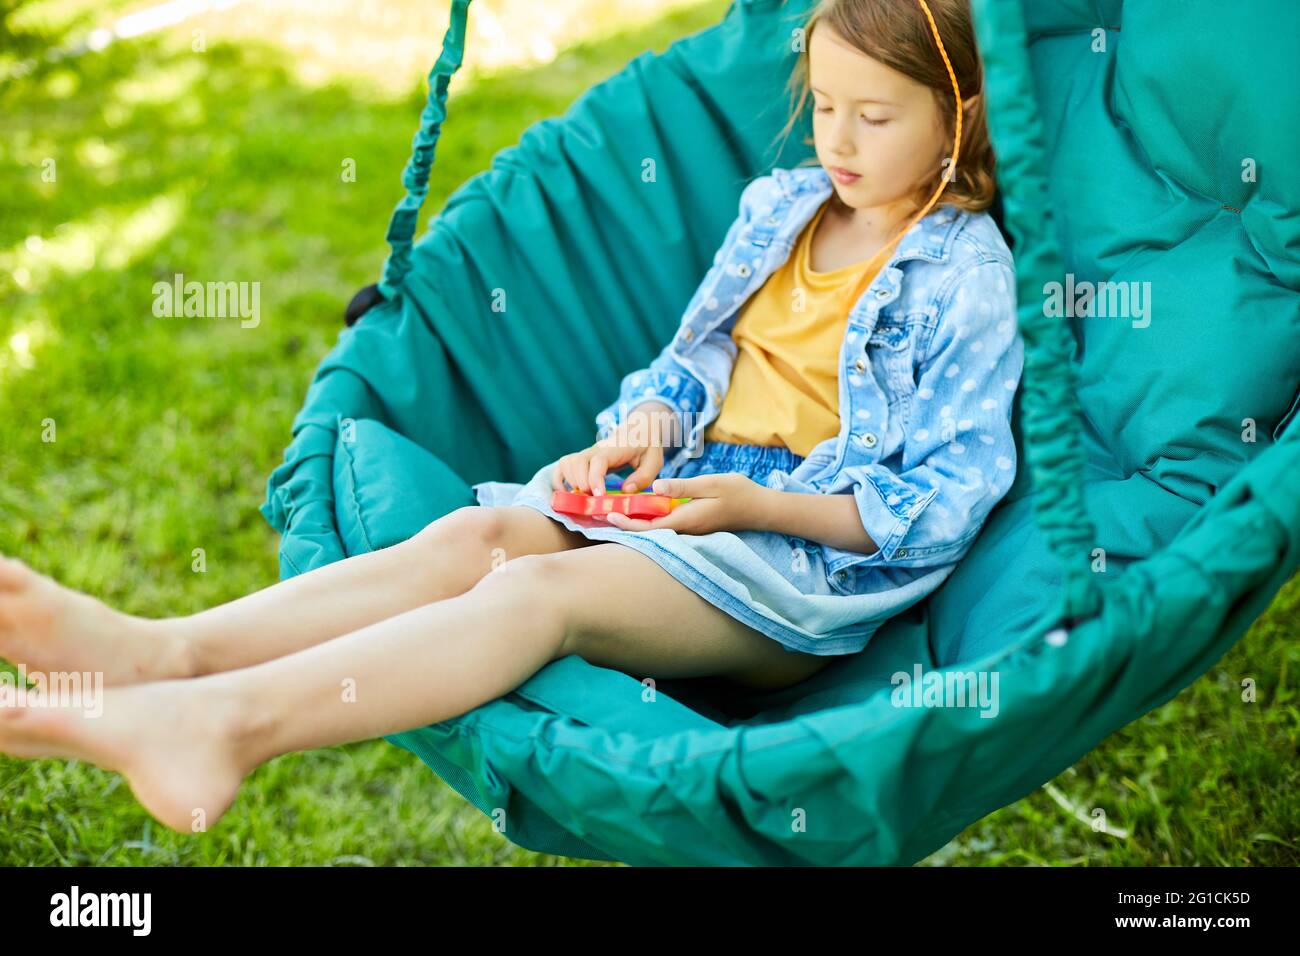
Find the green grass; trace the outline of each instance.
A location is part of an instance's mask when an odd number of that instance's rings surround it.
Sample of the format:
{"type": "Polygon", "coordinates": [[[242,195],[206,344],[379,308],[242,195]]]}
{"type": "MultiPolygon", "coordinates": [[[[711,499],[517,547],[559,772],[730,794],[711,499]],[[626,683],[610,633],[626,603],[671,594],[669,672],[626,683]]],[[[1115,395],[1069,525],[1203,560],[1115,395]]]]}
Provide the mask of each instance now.
{"type": "MultiPolygon", "coordinates": [[[[265,586],[277,578],[276,539],[257,511],[314,368],[339,333],[341,306],[358,287],[374,280],[385,253],[383,234],[424,92],[392,101],[359,82],[309,89],[293,80],[272,46],[215,44],[199,55],[165,37],[111,46],[107,51],[0,88],[0,502],[0,549],[128,611],[153,616],[191,612],[265,586]],[[156,320],[151,314],[152,284],[177,272],[203,280],[263,282],[262,323],[256,330],[213,320],[156,320]],[[356,160],[357,182],[339,177],[344,159],[356,160]],[[190,570],[195,548],[206,551],[206,573],[190,570]],[[46,159],[56,160],[57,181],[41,181],[46,159]],[[40,441],[46,419],[56,422],[57,441],[40,441]]],[[[1113,736],[1054,784],[1084,808],[1104,807],[1111,824],[1132,831],[1128,840],[1092,832],[1041,791],[979,822],[927,863],[1143,864],[1297,863],[1297,704],[1286,675],[1297,673],[1300,589],[1295,581],[1228,656],[1178,698],[1113,736]],[[1241,704],[1237,687],[1243,675],[1259,681],[1259,703],[1241,704]]],[[[152,822],[117,776],[75,763],[0,760],[0,864],[561,864],[570,862],[517,849],[411,755],[380,741],[278,758],[251,775],[230,813],[202,839],[178,836],[152,822]]],[[[477,78],[455,97],[434,177],[430,209],[535,120],[558,113],[580,92],[639,53],[717,20],[725,4],[713,0],[636,31],[584,43],[545,67],[477,78]]]]}

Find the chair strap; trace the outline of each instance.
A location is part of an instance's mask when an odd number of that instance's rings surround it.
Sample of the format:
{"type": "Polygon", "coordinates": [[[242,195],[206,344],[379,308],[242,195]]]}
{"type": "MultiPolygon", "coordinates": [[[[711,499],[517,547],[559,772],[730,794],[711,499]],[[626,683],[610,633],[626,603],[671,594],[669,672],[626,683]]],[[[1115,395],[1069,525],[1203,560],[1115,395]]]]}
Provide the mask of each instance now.
{"type": "Polygon", "coordinates": [[[986,112],[994,145],[1017,139],[1017,149],[998,150],[999,179],[1003,194],[1005,224],[1015,239],[1019,326],[1025,345],[1025,372],[1020,390],[1025,452],[1035,488],[1035,517],[1050,549],[1061,561],[1064,569],[1063,618],[1088,618],[1099,609],[1100,595],[1091,566],[1092,549],[1096,547],[1096,528],[1085,510],[1083,498],[1085,458],[1072,336],[1066,320],[1049,317],[1043,306],[1043,285],[1064,275],[1064,264],[1049,205],[1043,134],[1027,51],[1027,36],[1020,0],[972,0],[975,26],[985,68],[986,112]]]}
{"type": "Polygon", "coordinates": [[[402,180],[406,193],[399,202],[391,218],[386,237],[391,251],[384,265],[382,277],[377,287],[387,300],[396,296],[410,271],[413,242],[419,212],[428,192],[428,183],[436,147],[446,115],[447,90],[451,78],[462,64],[466,29],[467,13],[471,0],[452,0],[449,24],[444,38],[441,52],[429,75],[429,97],[421,115],[420,124],[414,137],[412,154],[404,170],[402,180]]]}

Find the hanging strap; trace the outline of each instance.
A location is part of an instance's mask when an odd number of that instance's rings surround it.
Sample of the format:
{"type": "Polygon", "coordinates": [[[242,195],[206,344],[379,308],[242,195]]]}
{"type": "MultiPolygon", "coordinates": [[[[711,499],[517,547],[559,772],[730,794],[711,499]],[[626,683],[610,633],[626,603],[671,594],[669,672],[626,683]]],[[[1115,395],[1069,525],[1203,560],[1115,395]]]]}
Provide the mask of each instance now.
{"type": "Polygon", "coordinates": [[[999,180],[1003,190],[1004,220],[1015,239],[1019,326],[1026,346],[1021,403],[1025,453],[1035,487],[1035,516],[1048,546],[1064,565],[1063,619],[1090,617],[1099,608],[1100,596],[1091,566],[1092,549],[1096,547],[1096,530],[1083,504],[1085,454],[1082,444],[1082,413],[1076,390],[1077,376],[1069,327],[1064,320],[1047,316],[1043,305],[1044,283],[1062,279],[1065,267],[1053,225],[1045,171],[1047,167],[1036,97],[1031,86],[1026,32],[1020,0],[973,0],[974,19],[984,64],[987,114],[994,145],[1016,140],[1018,148],[998,150],[999,180]]]}
{"type": "Polygon", "coordinates": [[[402,179],[406,194],[399,202],[391,218],[386,237],[391,251],[385,263],[378,289],[385,298],[392,299],[399,291],[411,267],[411,254],[418,215],[428,191],[428,183],[436,147],[446,115],[447,90],[451,78],[462,64],[469,0],[452,0],[449,24],[444,38],[441,52],[429,75],[429,98],[421,114],[420,125],[414,137],[412,155],[405,168],[402,179]]]}

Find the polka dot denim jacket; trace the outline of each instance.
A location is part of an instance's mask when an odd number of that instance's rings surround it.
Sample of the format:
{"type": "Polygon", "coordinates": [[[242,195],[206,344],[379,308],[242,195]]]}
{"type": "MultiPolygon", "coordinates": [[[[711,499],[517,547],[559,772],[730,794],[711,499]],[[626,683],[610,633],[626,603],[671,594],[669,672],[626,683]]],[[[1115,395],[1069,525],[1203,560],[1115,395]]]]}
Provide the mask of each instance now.
{"type": "MultiPolygon", "coordinates": [[[[791,492],[854,494],[863,526],[879,550],[869,555],[822,545],[828,571],[842,581],[848,573],[881,566],[918,569],[954,564],[965,554],[993,506],[1008,491],[1016,472],[1016,451],[1010,424],[1012,404],[1023,366],[1023,344],[1017,330],[1013,259],[991,216],[939,206],[911,228],[849,314],[840,355],[839,398],[840,434],[818,444],[792,472],[774,471],[768,486],[791,492]]],[[[739,211],[708,272],[685,309],[677,334],[650,365],[624,377],[617,400],[597,415],[598,437],[605,437],[637,404],[658,399],[682,413],[684,443],[667,459],[661,475],[667,478],[702,447],[704,429],[716,418],[728,388],[737,348],[730,334],[743,303],[784,263],[803,229],[833,189],[821,166],[776,170],[751,182],[742,192],[739,211]]]]}

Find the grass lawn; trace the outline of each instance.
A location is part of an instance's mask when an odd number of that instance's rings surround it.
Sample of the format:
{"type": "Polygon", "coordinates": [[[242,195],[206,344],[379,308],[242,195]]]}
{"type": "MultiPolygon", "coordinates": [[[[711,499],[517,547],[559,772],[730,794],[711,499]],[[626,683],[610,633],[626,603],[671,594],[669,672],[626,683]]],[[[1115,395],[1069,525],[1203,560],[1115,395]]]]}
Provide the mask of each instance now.
{"type": "MultiPolygon", "coordinates": [[[[385,253],[383,234],[425,91],[394,96],[359,78],[310,85],[294,74],[279,47],[249,39],[211,43],[195,54],[186,30],[125,42],[0,88],[0,550],[128,611],[153,616],[191,612],[265,586],[277,578],[276,538],[258,513],[269,472],[278,464],[312,371],[338,335],[342,306],[357,288],[375,279],[385,253]],[[262,323],[154,319],[152,285],[177,273],[219,281],[263,280],[262,323]],[[343,182],[340,165],[355,159],[356,182],[343,182]],[[205,550],[206,571],[191,570],[196,548],[205,550]],[[52,419],[57,441],[41,441],[52,419]]],[[[1051,785],[981,821],[927,861],[933,864],[1295,864],[1300,861],[1297,673],[1300,669],[1300,582],[1296,579],[1226,658],[1170,703],[1114,735],[1051,785]],[[1064,801],[1087,813],[1098,806],[1127,839],[1095,832],[1060,805],[1064,801]],[[1259,686],[1256,704],[1240,701],[1240,681],[1249,676],[1259,686]]],[[[516,849],[412,755],[381,741],[279,757],[250,777],[230,813],[202,839],[178,836],[151,821],[119,777],[75,762],[0,760],[0,864],[454,864],[567,865],[571,862],[516,849]]],[[[458,86],[435,170],[430,209],[536,120],[559,113],[577,94],[639,53],[716,21],[726,4],[714,1],[677,10],[638,29],[603,35],[566,49],[550,63],[483,73],[458,86]]]]}

